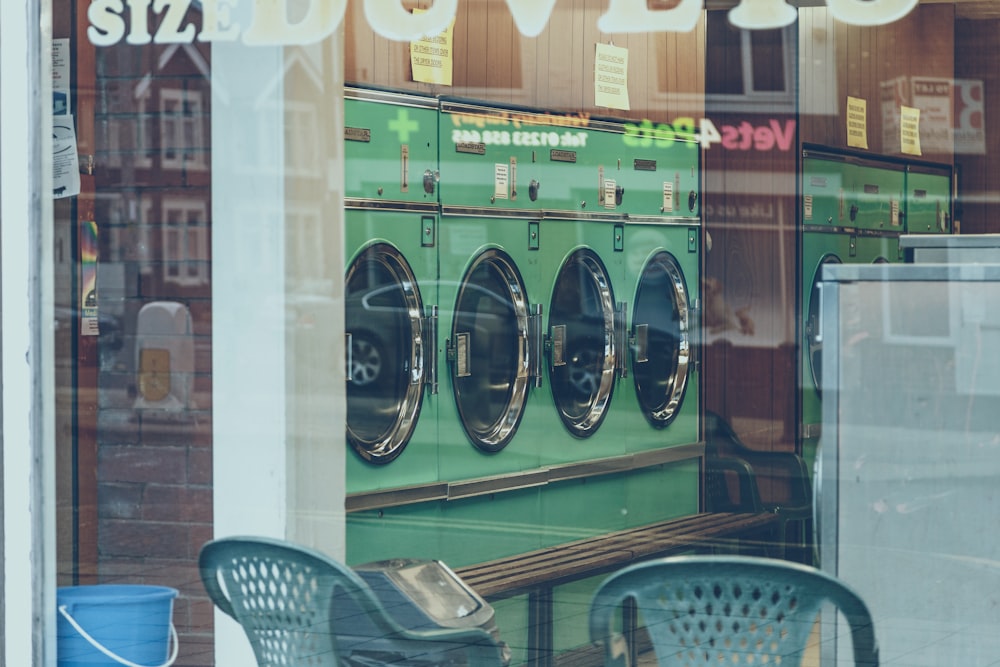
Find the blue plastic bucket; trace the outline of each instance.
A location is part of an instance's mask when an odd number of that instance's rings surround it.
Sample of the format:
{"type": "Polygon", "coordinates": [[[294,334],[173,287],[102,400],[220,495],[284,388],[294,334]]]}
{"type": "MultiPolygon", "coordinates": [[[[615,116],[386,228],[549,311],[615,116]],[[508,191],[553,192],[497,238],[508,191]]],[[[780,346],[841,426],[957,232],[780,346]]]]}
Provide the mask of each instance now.
{"type": "Polygon", "coordinates": [[[172,622],[173,600],[178,594],[177,590],[169,587],[136,585],[96,585],[58,588],[57,594],[57,667],[91,667],[111,665],[125,665],[129,667],[168,667],[177,658],[177,635],[172,622]],[[173,651],[167,655],[172,641],[173,651]]]}

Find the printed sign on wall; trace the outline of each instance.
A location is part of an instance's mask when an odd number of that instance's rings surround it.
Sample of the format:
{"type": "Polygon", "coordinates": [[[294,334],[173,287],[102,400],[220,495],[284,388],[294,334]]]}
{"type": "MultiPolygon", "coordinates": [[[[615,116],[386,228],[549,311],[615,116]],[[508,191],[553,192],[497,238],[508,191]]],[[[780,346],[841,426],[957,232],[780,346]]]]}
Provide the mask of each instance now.
{"type": "MultiPolygon", "coordinates": [[[[418,82],[451,86],[453,79],[453,48],[454,20],[453,18],[447,29],[434,37],[424,37],[418,40],[410,42],[410,57],[413,82],[418,82]]],[[[422,13],[426,11],[415,7],[414,14],[422,13]]]]}
{"type": "Polygon", "coordinates": [[[920,119],[921,113],[920,109],[907,106],[902,106],[900,113],[900,139],[901,153],[907,155],[913,155],[917,156],[921,155],[920,119]]]}
{"type": "Polygon", "coordinates": [[[847,121],[847,143],[849,147],[857,148],[868,149],[867,132],[867,105],[866,100],[853,97],[848,97],[846,123],[847,121]]]}
{"type": "Polygon", "coordinates": [[[595,105],[603,107],[624,110],[629,110],[628,83],[628,48],[598,43],[596,47],[595,72],[595,105]]]}

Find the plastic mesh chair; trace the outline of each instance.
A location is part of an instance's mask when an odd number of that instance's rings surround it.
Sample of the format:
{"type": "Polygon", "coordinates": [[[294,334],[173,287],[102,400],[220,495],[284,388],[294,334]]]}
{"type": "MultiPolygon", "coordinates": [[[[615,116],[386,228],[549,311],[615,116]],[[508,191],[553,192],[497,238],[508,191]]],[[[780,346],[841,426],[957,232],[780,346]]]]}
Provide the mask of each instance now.
{"type": "Polygon", "coordinates": [[[604,646],[605,665],[628,666],[630,650],[623,636],[614,631],[616,612],[627,601],[633,601],[650,637],[659,666],[773,665],[784,667],[800,665],[810,634],[824,601],[832,602],[846,620],[851,633],[855,665],[877,666],[878,652],[872,619],[862,599],[839,580],[808,566],[773,559],[733,556],[685,556],[650,561],[625,568],[605,580],[595,594],[590,611],[590,640],[604,646]]]}
{"type": "Polygon", "coordinates": [[[398,649],[387,654],[397,657],[451,652],[464,657],[468,665],[502,665],[499,649],[489,633],[479,628],[446,628],[439,630],[409,630],[403,628],[389,615],[364,581],[350,569],[315,551],[285,542],[253,537],[235,537],[208,542],[201,550],[199,563],[202,581],[214,605],[240,623],[251,643],[259,667],[327,666],[391,663],[392,657],[372,663],[347,660],[340,652],[340,638],[351,636],[356,641],[358,624],[375,625],[381,645],[398,649]]]}

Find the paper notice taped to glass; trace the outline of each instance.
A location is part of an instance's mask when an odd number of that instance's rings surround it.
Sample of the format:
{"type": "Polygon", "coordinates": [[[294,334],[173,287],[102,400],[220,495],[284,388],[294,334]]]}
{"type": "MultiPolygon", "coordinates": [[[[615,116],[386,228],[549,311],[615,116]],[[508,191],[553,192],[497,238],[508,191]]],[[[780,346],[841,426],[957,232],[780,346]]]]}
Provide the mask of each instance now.
{"type": "Polygon", "coordinates": [[[61,198],[79,195],[81,186],[78,154],[73,115],[54,116],[52,141],[53,149],[53,198],[61,198]]]}

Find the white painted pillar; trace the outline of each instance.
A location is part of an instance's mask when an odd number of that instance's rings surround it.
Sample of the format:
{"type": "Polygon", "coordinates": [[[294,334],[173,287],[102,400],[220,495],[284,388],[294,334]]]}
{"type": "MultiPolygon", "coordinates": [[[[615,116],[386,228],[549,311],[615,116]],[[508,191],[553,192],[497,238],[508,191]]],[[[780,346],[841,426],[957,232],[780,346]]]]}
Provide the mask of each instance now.
{"type": "Polygon", "coordinates": [[[51,80],[48,68],[51,41],[49,0],[31,0],[2,4],[0,22],[0,271],[0,326],[2,389],[2,503],[2,532],[3,569],[0,582],[3,616],[0,625],[0,665],[55,665],[55,509],[53,413],[54,400],[52,326],[40,313],[52,312],[52,278],[51,129],[51,80]]]}

